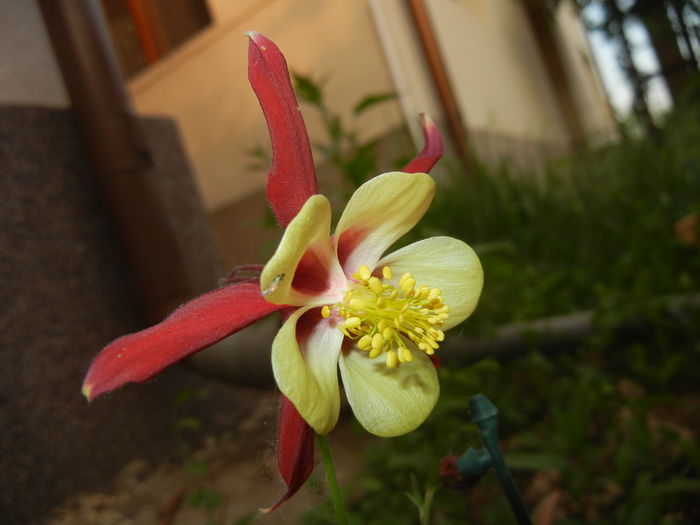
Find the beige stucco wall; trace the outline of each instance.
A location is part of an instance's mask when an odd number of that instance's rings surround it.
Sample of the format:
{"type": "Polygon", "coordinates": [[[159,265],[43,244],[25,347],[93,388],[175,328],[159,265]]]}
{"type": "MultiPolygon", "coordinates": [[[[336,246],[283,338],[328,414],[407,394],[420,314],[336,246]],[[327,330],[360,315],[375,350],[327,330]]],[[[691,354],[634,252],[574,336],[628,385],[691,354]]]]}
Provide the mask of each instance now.
{"type": "MultiPolygon", "coordinates": [[[[329,106],[347,116],[358,99],[366,94],[392,90],[392,84],[366,2],[337,0],[242,0],[210,0],[209,4],[215,21],[214,25],[197,36],[180,49],[132,81],[130,88],[137,111],[149,114],[164,114],[174,117],[179,124],[207,207],[213,209],[260,189],[264,183],[264,174],[252,172],[247,168],[249,161],[247,151],[257,145],[269,143],[262,113],[247,80],[247,30],[256,30],[273,39],[285,53],[290,67],[300,72],[327,79],[326,90],[329,106]]],[[[362,116],[356,124],[366,136],[377,136],[401,124],[402,117],[398,104],[390,103],[362,116]]],[[[302,107],[313,139],[320,136],[317,116],[312,108],[302,107]]]]}
{"type": "Polygon", "coordinates": [[[469,128],[489,130],[494,133],[513,135],[524,138],[556,141],[567,135],[553,90],[519,0],[427,0],[426,2],[456,93],[457,101],[469,128]]]}
{"type": "MultiPolygon", "coordinates": [[[[470,136],[470,145],[486,160],[504,157],[537,157],[543,152],[563,151],[570,146],[570,131],[562,114],[562,109],[521,0],[424,0],[448,73],[462,119],[470,136]]],[[[406,115],[412,114],[415,110],[429,112],[441,120],[440,109],[422,51],[417,44],[411,18],[404,0],[370,0],[390,63],[392,74],[406,115]]],[[[598,134],[601,129],[609,130],[614,127],[614,120],[594,67],[584,30],[571,1],[561,3],[556,15],[558,41],[571,88],[573,102],[585,134],[598,134]]],[[[414,126],[412,130],[415,138],[420,131],[414,126]]]]}
{"type": "Polygon", "coordinates": [[[575,103],[588,139],[594,142],[609,140],[617,135],[617,128],[614,115],[596,66],[594,56],[574,2],[568,1],[562,3],[557,11],[558,36],[562,46],[561,50],[567,72],[572,80],[571,84],[575,103]]]}

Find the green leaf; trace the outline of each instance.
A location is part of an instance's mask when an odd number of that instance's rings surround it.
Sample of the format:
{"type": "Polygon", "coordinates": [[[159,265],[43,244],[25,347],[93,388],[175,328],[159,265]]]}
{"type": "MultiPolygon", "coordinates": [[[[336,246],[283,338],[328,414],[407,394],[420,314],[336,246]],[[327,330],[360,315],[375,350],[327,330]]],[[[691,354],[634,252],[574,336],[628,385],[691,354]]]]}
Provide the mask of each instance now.
{"type": "Polygon", "coordinates": [[[343,134],[343,129],[342,122],[338,116],[331,115],[328,119],[326,124],[328,133],[332,139],[337,140],[341,138],[343,134]]]}
{"type": "Polygon", "coordinates": [[[184,467],[185,472],[193,476],[200,476],[205,474],[208,470],[208,466],[206,462],[202,460],[192,460],[186,463],[184,467]]]}
{"type": "Polygon", "coordinates": [[[355,115],[359,115],[368,109],[372,107],[382,103],[390,100],[394,100],[397,96],[397,94],[393,92],[388,92],[386,93],[372,94],[364,97],[357,103],[353,110],[355,115]]]}
{"type": "Polygon", "coordinates": [[[187,494],[185,501],[187,505],[191,508],[198,508],[202,506],[203,498],[203,494],[202,489],[195,489],[187,494]]]}
{"type": "Polygon", "coordinates": [[[202,425],[201,421],[197,418],[193,417],[185,417],[178,419],[175,423],[175,428],[178,430],[195,430],[200,429],[202,425]]]}
{"type": "Polygon", "coordinates": [[[292,76],[295,94],[302,100],[317,106],[321,106],[323,102],[323,96],[320,84],[308,77],[292,71],[292,76]]]}
{"type": "Polygon", "coordinates": [[[509,453],[511,454],[503,454],[508,467],[514,470],[529,470],[533,471],[549,469],[556,470],[564,470],[568,464],[565,458],[557,454],[547,453],[509,453]]]}
{"type": "Polygon", "coordinates": [[[257,511],[253,511],[243,515],[234,522],[233,525],[248,525],[253,522],[253,520],[257,517],[259,513],[257,511]]]}
{"type": "Polygon", "coordinates": [[[173,400],[173,405],[179,405],[191,399],[204,399],[208,398],[209,394],[209,390],[202,388],[184,388],[177,393],[173,400]]]}
{"type": "Polygon", "coordinates": [[[682,493],[700,493],[700,479],[672,478],[651,485],[643,489],[642,493],[645,498],[655,498],[667,495],[682,493]]]}
{"type": "Polygon", "coordinates": [[[375,171],[375,167],[377,163],[377,155],[376,150],[378,145],[378,141],[372,141],[357,148],[352,152],[351,156],[343,161],[342,169],[345,176],[357,187],[368,180],[371,174],[375,171]]]}

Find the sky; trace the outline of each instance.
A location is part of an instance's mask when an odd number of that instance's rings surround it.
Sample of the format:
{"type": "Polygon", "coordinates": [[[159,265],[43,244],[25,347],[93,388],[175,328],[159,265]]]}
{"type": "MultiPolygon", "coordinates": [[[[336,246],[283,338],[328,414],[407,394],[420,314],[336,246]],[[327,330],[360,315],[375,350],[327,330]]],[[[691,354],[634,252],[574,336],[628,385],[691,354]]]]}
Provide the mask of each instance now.
{"type": "MultiPolygon", "coordinates": [[[[616,45],[608,40],[602,31],[589,32],[589,37],[602,79],[613,107],[619,116],[623,117],[629,113],[632,105],[632,91],[620,67],[618,62],[616,45]]],[[[640,72],[651,74],[657,72],[659,68],[658,63],[649,43],[649,37],[643,25],[636,22],[628,22],[625,29],[628,38],[633,48],[633,59],[640,72]]],[[[657,77],[649,82],[648,103],[653,114],[663,113],[671,107],[671,100],[667,89],[662,79],[657,77]]],[[[588,20],[596,21],[601,19],[602,13],[600,5],[592,4],[584,10],[583,16],[588,20]]]]}

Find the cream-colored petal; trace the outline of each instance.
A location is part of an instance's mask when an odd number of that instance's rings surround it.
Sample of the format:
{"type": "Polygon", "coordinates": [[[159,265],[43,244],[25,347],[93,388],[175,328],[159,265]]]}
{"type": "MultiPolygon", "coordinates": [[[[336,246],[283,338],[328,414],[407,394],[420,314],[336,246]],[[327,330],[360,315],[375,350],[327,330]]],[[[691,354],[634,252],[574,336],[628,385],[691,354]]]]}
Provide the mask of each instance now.
{"type": "Polygon", "coordinates": [[[422,173],[412,173],[392,172],[377,176],[364,184],[353,194],[338,223],[334,237],[341,263],[346,274],[350,276],[363,264],[372,269],[381,256],[393,243],[414,226],[426,211],[434,195],[435,189],[435,182],[430,176],[422,173]]]}
{"type": "Polygon", "coordinates": [[[300,414],[317,433],[325,434],[331,431],[337,422],[340,407],[338,376],[338,359],[344,334],[334,324],[334,319],[323,319],[318,310],[308,307],[299,309],[290,316],[279,331],[272,344],[272,363],[275,380],[281,392],[293,403],[300,414]]]}
{"type": "Polygon", "coordinates": [[[442,293],[443,303],[449,307],[449,317],[445,320],[444,331],[460,323],[470,315],[476,307],[483,285],[483,270],[476,254],[465,242],[449,237],[432,237],[409,245],[386,256],[378,263],[379,267],[388,266],[392,268],[395,281],[406,272],[413,274],[417,286],[424,285],[430,288],[439,288],[442,293]]]}
{"type": "Polygon", "coordinates": [[[439,396],[439,385],[437,373],[434,366],[425,354],[417,350],[413,352],[414,358],[412,362],[402,364],[397,368],[388,368],[382,356],[371,360],[367,353],[355,348],[346,353],[342,353],[339,362],[341,374],[347,398],[357,419],[367,431],[382,437],[392,437],[408,433],[420,425],[431,412],[439,396]]]}
{"type": "Polygon", "coordinates": [[[260,285],[265,299],[275,304],[302,305],[311,303],[316,304],[333,301],[338,294],[332,295],[330,290],[344,287],[346,282],[329,239],[330,230],[331,210],[328,200],[323,195],[312,195],[289,224],[275,253],[265,266],[261,274],[260,285]],[[303,258],[305,263],[299,265],[303,258]]]}

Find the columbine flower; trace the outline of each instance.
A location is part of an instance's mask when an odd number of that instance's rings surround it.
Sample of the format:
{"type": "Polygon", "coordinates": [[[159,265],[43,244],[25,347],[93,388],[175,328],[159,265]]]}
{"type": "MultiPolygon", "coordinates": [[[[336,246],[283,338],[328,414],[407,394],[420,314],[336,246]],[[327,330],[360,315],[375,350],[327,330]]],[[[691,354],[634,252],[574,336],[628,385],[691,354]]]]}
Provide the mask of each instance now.
{"type": "Polygon", "coordinates": [[[378,176],[361,186],[351,198],[330,241],[330,205],[323,195],[312,195],[288,226],[277,251],[264,268],[260,281],[266,299],[272,303],[299,306],[282,327],[272,345],[272,363],[276,382],[282,392],[317,433],[327,434],[337,422],[340,402],[337,366],[340,371],[347,398],[356,417],[367,430],[379,436],[395,436],[411,431],[424,421],[436,402],[439,391],[437,372],[430,359],[444,338],[444,331],[463,321],[474,309],[482,287],[482,269],[474,252],[463,242],[447,237],[433,237],[407,246],[382,258],[382,253],[411,228],[422,216],[434,195],[435,183],[427,174],[394,172],[378,176]]]}
{"type": "Polygon", "coordinates": [[[340,368],[346,394],[358,419],[369,431],[385,437],[409,432],[427,417],[437,398],[439,389],[436,371],[430,359],[444,337],[444,331],[465,319],[475,307],[482,285],[481,267],[473,251],[459,240],[437,236],[408,246],[382,258],[382,253],[420,219],[434,194],[434,182],[426,173],[442,155],[442,144],[436,126],[424,117],[425,148],[400,172],[384,174],[361,186],[350,200],[331,239],[330,234],[330,208],[326,198],[317,194],[316,178],[307,133],[293,93],[284,57],[273,43],[258,33],[249,33],[249,76],[266,118],[272,142],[273,158],[266,189],[273,212],[286,230],[278,250],[257,279],[240,280],[235,273],[225,286],[187,302],[158,325],[114,340],[94,358],[83,384],[83,393],[89,400],[129,382],[143,382],[170,365],[208,346],[279,309],[287,319],[273,343],[272,358],[275,377],[283,394],[278,425],[278,463],[288,489],[270,510],[285,501],[298,490],[313,470],[313,432],[328,433],[336,423],[339,409],[339,388],[336,366],[340,368]]]}

